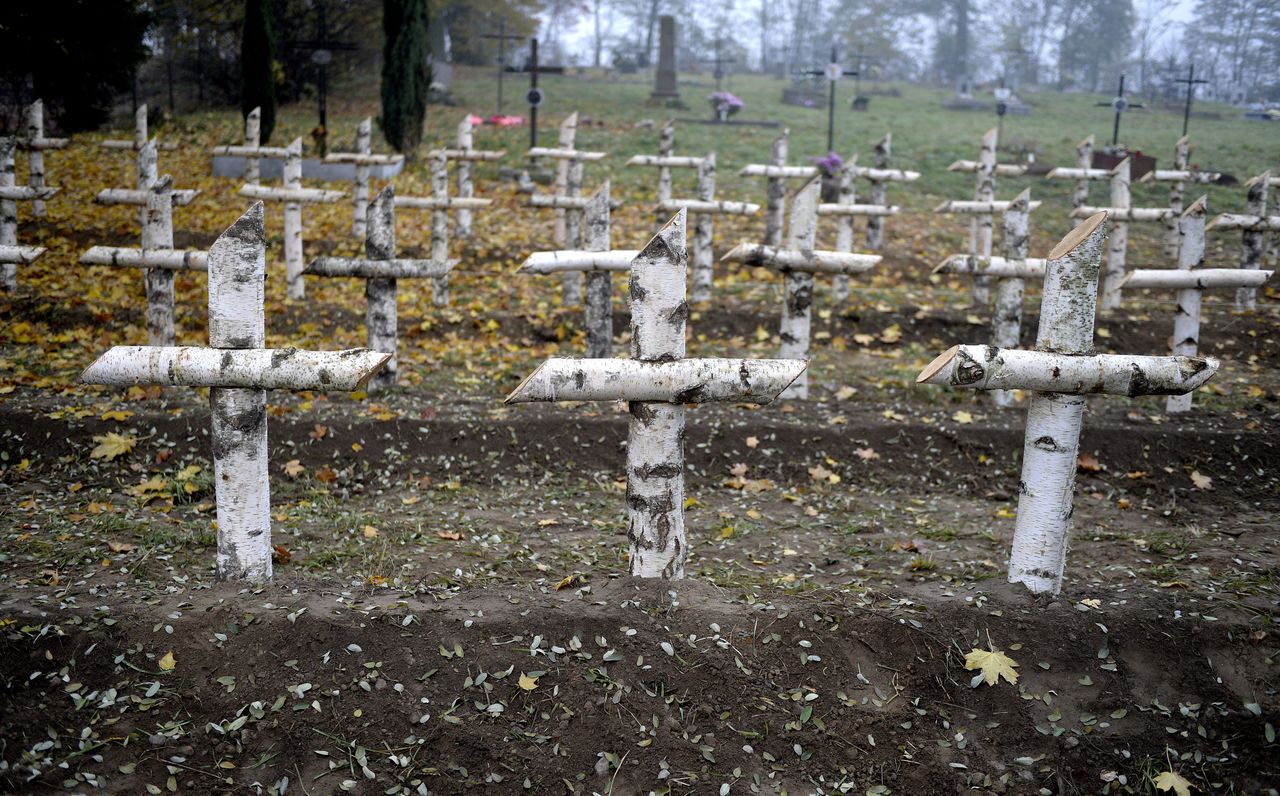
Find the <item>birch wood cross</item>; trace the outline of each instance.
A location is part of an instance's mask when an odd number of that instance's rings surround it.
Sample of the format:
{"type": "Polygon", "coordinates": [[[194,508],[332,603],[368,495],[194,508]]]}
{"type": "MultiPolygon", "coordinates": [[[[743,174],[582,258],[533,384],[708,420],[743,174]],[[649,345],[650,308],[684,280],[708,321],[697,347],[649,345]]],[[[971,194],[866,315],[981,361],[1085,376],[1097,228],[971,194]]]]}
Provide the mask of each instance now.
{"type": "Polygon", "coordinates": [[[768,246],[780,246],[785,215],[786,187],[786,179],[812,179],[817,173],[817,168],[813,166],[787,166],[789,143],[789,129],[785,127],[779,137],[772,142],[771,164],[750,164],[739,170],[739,176],[762,176],[767,178],[767,187],[765,211],[765,227],[764,244],[768,246]]]}
{"type": "Polygon", "coordinates": [[[1142,176],[1138,182],[1170,182],[1170,194],[1169,207],[1172,213],[1165,221],[1166,231],[1164,242],[1164,253],[1166,258],[1173,259],[1178,257],[1178,247],[1181,236],[1179,219],[1184,209],[1184,191],[1187,183],[1206,184],[1216,182],[1221,175],[1217,173],[1192,169],[1190,163],[1191,147],[1188,136],[1184,135],[1175,144],[1174,170],[1153,169],[1142,176]]]}
{"type": "Polygon", "coordinates": [[[213,155],[240,157],[245,158],[244,184],[257,186],[260,182],[260,165],[259,160],[269,158],[287,158],[288,150],[283,147],[272,147],[262,146],[260,142],[261,108],[256,106],[245,118],[245,142],[243,146],[232,145],[214,147],[213,155]]]}
{"type": "MultiPolygon", "coordinates": [[[[19,148],[28,152],[28,186],[37,191],[46,187],[46,174],[44,158],[44,151],[66,148],[70,142],[70,138],[46,138],[44,132],[44,116],[42,99],[36,99],[27,108],[25,112],[26,135],[17,142],[19,148]]],[[[46,215],[44,199],[33,199],[32,208],[33,216],[41,218],[46,215]]]]}
{"type": "MultiPolygon", "coordinates": [[[[1020,344],[1024,280],[1028,278],[1043,278],[1046,262],[1043,258],[1028,258],[1029,228],[1029,213],[1038,204],[1030,201],[1030,189],[1026,189],[1001,210],[1002,224],[1002,257],[980,257],[969,255],[951,255],[934,269],[934,273],[981,275],[996,281],[995,308],[992,317],[992,345],[998,348],[1017,348],[1020,344]]],[[[1015,405],[1014,392],[1006,390],[994,390],[991,395],[996,406],[1009,407],[1015,405]]]]}
{"type": "MultiPolygon", "coordinates": [[[[137,175],[136,180],[138,189],[104,189],[95,196],[95,203],[106,205],[123,204],[140,206],[139,215],[140,225],[144,231],[148,224],[148,213],[147,206],[151,199],[151,188],[155,186],[159,178],[157,149],[159,144],[153,139],[138,149],[136,156],[137,175]]],[[[200,193],[196,188],[183,190],[171,190],[170,196],[173,203],[180,206],[185,206],[195,199],[200,193]]]]}
{"type": "MultiPolygon", "coordinates": [[[[411,209],[432,209],[431,242],[431,260],[442,263],[448,260],[449,244],[448,214],[450,210],[462,211],[487,207],[493,202],[489,199],[469,197],[450,197],[448,191],[448,179],[446,155],[444,150],[435,150],[430,155],[432,197],[395,196],[395,207],[411,209]]],[[[433,304],[439,307],[448,306],[450,299],[448,270],[433,278],[433,304]]]]}
{"type": "Polygon", "coordinates": [[[1072,216],[1076,218],[1086,218],[1101,212],[1107,213],[1112,223],[1100,304],[1102,309],[1114,309],[1120,306],[1122,285],[1126,274],[1126,258],[1129,222],[1152,222],[1164,224],[1174,213],[1168,208],[1134,208],[1131,204],[1130,158],[1125,158],[1112,170],[1110,179],[1111,195],[1111,207],[1080,206],[1073,210],[1072,216]]]}
{"type": "Polygon", "coordinates": [[[441,278],[456,264],[445,259],[415,259],[397,258],[395,254],[395,198],[393,189],[389,184],[377,196],[367,210],[365,258],[320,257],[313,259],[304,272],[307,275],[327,277],[349,277],[365,279],[367,343],[369,349],[388,354],[385,366],[369,383],[370,393],[395,387],[397,379],[397,280],[409,278],[441,278]]]}
{"type": "MultiPolygon", "coordinates": [[[[815,177],[797,192],[792,202],[788,246],[783,248],[759,244],[741,243],[723,256],[721,260],[769,268],[783,273],[784,295],[780,332],[781,343],[779,356],[784,359],[808,359],[814,280],[814,273],[850,274],[867,272],[883,259],[878,255],[815,250],[816,233],[821,182],[815,177]]],[[[792,382],[781,395],[785,398],[808,399],[807,371],[792,382]]]]}
{"type": "Polygon", "coordinates": [[[611,277],[612,272],[631,270],[633,261],[640,252],[635,250],[611,250],[610,184],[607,180],[588,200],[584,212],[584,246],[582,250],[562,250],[532,253],[516,271],[521,274],[551,274],[569,271],[585,272],[586,276],[585,304],[586,356],[593,359],[612,358],[613,327],[611,277]]]}
{"type": "MultiPolygon", "coordinates": [[[[1224,269],[1204,268],[1207,197],[1200,197],[1179,217],[1178,269],[1135,270],[1127,274],[1125,288],[1177,289],[1172,349],[1174,355],[1193,357],[1197,355],[1202,299],[1205,290],[1219,288],[1254,289],[1266,283],[1272,275],[1271,271],[1244,268],[1224,269]]],[[[1190,411],[1192,404],[1192,393],[1168,396],[1165,411],[1172,413],[1190,411]]]]}
{"type": "MultiPolygon", "coordinates": [[[[1269,171],[1249,180],[1246,184],[1248,195],[1247,214],[1219,214],[1206,226],[1209,231],[1236,229],[1241,230],[1242,249],[1240,268],[1254,270],[1260,268],[1265,255],[1267,231],[1280,232],[1280,215],[1267,216],[1268,188],[1280,183],[1269,171]]],[[[1240,287],[1236,296],[1236,309],[1240,311],[1251,311],[1256,309],[1256,287],[1240,287]]]]}
{"type": "MultiPolygon", "coordinates": [[[[469,113],[457,126],[456,141],[456,149],[431,150],[427,156],[432,157],[441,152],[447,161],[452,160],[458,161],[457,167],[458,197],[465,200],[474,198],[474,184],[472,176],[472,163],[482,161],[496,161],[505,156],[507,150],[480,150],[473,147],[473,126],[469,113]]],[[[459,237],[466,239],[472,236],[472,210],[466,207],[459,207],[456,219],[456,230],[459,237]]]]}
{"type": "Polygon", "coordinates": [[[684,521],[684,450],[685,405],[718,401],[768,403],[805,370],[806,363],[800,360],[686,359],[686,212],[682,209],[644,248],[631,263],[631,359],[548,359],[506,398],[506,403],[571,400],[628,401],[630,417],[626,467],[631,576],[675,579],[684,577],[687,551],[684,521]]]}
{"type": "MultiPolygon", "coordinates": [[[[1073,210],[1088,206],[1090,182],[1110,180],[1112,176],[1112,170],[1092,167],[1095,137],[1091,135],[1076,144],[1077,163],[1075,167],[1056,167],[1048,172],[1046,178],[1075,180],[1071,201],[1073,210]]],[[[1073,226],[1082,222],[1083,218],[1074,218],[1073,226]]]]}
{"type": "Polygon", "coordinates": [[[669,199],[658,204],[659,210],[670,214],[684,208],[694,219],[692,295],[691,299],[695,304],[710,301],[713,281],[713,255],[714,219],[716,215],[753,215],[759,211],[759,204],[716,200],[716,156],[714,152],[699,160],[697,168],[697,199],[669,199]]]}
{"type": "MultiPolygon", "coordinates": [[[[109,139],[98,143],[101,148],[113,150],[139,151],[151,140],[148,136],[147,105],[142,103],[135,111],[135,117],[134,136],[132,140],[109,139]]],[[[175,143],[157,143],[157,148],[161,150],[170,151],[178,149],[175,143]]],[[[147,186],[138,186],[142,188],[147,186]]]]}
{"type": "Polygon", "coordinates": [[[302,188],[302,139],[298,136],[285,150],[285,158],[283,166],[283,188],[254,185],[243,185],[239,190],[239,195],[255,200],[281,202],[284,206],[284,248],[288,297],[292,299],[305,299],[303,248],[303,232],[302,205],[335,202],[346,196],[342,191],[302,188]]]}
{"type": "Polygon", "coordinates": [[[1032,593],[1060,592],[1073,510],[1073,494],[1083,416],[1087,394],[1138,395],[1187,393],[1204,384],[1219,368],[1216,360],[1190,357],[1160,357],[1095,354],[1093,349],[1097,288],[1105,239],[1106,213],[1098,213],[1071,231],[1048,255],[1036,350],[1003,349],[981,345],[957,345],[940,355],[919,374],[916,383],[980,389],[1032,390],[1028,405],[1018,507],[1008,575],[1009,583],[1023,583],[1032,593]]]}
{"type": "MultiPolygon", "coordinates": [[[[949,165],[948,170],[955,172],[973,172],[976,176],[974,198],[975,202],[991,202],[995,200],[997,176],[1017,177],[1025,175],[1027,167],[1023,165],[997,164],[998,128],[992,128],[982,137],[979,161],[959,160],[949,165]]],[[[978,212],[971,222],[969,251],[971,255],[990,257],[992,253],[994,209],[984,212],[978,212]]],[[[973,280],[972,298],[975,304],[985,307],[990,301],[989,280],[980,275],[973,280]]]]}
{"type": "Polygon", "coordinates": [[[51,198],[59,189],[45,187],[15,186],[15,158],[16,140],[12,137],[0,138],[0,289],[11,293],[17,289],[17,265],[32,263],[46,251],[45,247],[19,246],[17,242],[17,202],[51,198]]]}
{"type": "MultiPolygon", "coordinates": [[[[868,180],[871,184],[870,204],[884,207],[888,207],[887,191],[889,182],[913,182],[921,178],[919,172],[891,168],[891,133],[886,133],[875,146],[873,151],[874,167],[868,168],[852,164],[845,169],[852,169],[854,176],[868,180]]],[[[873,215],[867,218],[865,249],[875,252],[883,249],[884,216],[873,215]]]]}
{"type": "Polygon", "coordinates": [[[147,304],[146,317],[149,346],[173,346],[175,341],[174,272],[178,270],[207,271],[207,252],[175,250],[172,219],[172,177],[165,175],[147,191],[146,220],[142,232],[141,247],[137,249],[117,247],[95,246],[86,251],[79,260],[81,264],[144,268],[144,284],[147,304]]]}
{"type": "Polygon", "coordinates": [[[669,216],[670,211],[664,209],[663,204],[672,200],[672,168],[687,168],[698,169],[705,159],[697,157],[674,155],[674,145],[675,133],[674,122],[668,121],[660,131],[658,155],[635,155],[627,161],[626,166],[656,167],[658,171],[658,180],[656,199],[659,210],[659,225],[669,216]]]}
{"type": "Polygon", "coordinates": [[[388,359],[388,355],[361,349],[333,352],[265,348],[264,319],[265,245],[262,203],[257,203],[215,241],[208,254],[210,347],[117,346],[107,351],[82,373],[81,383],[120,386],[149,384],[210,388],[217,525],[216,577],[221,580],[269,581],[273,576],[267,434],[266,391],[273,389],[332,391],[360,390],[388,359]]]}
{"type": "MultiPolygon", "coordinates": [[[[853,252],[854,219],[859,216],[868,218],[868,226],[874,220],[880,220],[889,215],[897,215],[899,207],[879,204],[857,204],[856,179],[858,175],[857,156],[853,155],[840,173],[838,202],[819,204],[817,210],[818,216],[829,215],[835,216],[837,220],[836,250],[842,252],[853,252]]],[[[836,303],[843,303],[849,298],[850,280],[848,273],[839,273],[833,277],[832,296],[836,303]]],[[[880,195],[885,196],[883,180],[872,184],[881,186],[880,195]]],[[[872,237],[868,231],[868,241],[872,237]]],[[[886,144],[887,138],[880,143],[886,144]]]]}
{"type": "Polygon", "coordinates": [[[404,156],[400,154],[390,155],[372,153],[372,117],[367,117],[358,124],[354,152],[337,152],[328,154],[323,160],[327,163],[347,163],[354,164],[353,195],[353,235],[362,238],[366,237],[366,216],[368,215],[370,167],[374,165],[395,165],[404,163],[404,156]]]}

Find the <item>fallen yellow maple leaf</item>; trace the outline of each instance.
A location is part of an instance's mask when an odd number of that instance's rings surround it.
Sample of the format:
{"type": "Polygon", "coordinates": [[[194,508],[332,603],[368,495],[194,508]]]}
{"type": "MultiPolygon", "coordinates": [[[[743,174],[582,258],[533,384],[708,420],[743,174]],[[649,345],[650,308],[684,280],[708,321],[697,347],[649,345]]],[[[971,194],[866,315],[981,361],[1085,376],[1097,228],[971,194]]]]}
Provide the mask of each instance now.
{"type": "Polygon", "coordinates": [[[965,656],[965,670],[980,670],[980,674],[974,677],[971,685],[975,687],[981,681],[985,681],[987,685],[995,685],[1001,677],[1011,684],[1016,684],[1019,674],[1014,670],[1019,664],[999,650],[983,650],[975,648],[965,656]]]}
{"type": "Polygon", "coordinates": [[[963,410],[958,410],[953,415],[953,420],[958,423],[963,424],[971,424],[974,420],[973,416],[970,412],[963,410]]]}
{"type": "Polygon", "coordinates": [[[89,456],[93,459],[102,459],[106,461],[111,461],[120,456],[129,453],[136,447],[137,438],[131,435],[122,435],[115,432],[111,432],[107,434],[93,437],[93,441],[98,443],[89,456]]]}
{"type": "Polygon", "coordinates": [[[521,689],[527,691],[531,691],[536,689],[538,684],[538,678],[522,673],[519,678],[518,684],[521,689]]]}
{"type": "Polygon", "coordinates": [[[1185,778],[1173,771],[1167,771],[1159,774],[1154,780],[1154,784],[1157,790],[1164,791],[1173,791],[1179,796],[1190,796],[1191,788],[1191,783],[1185,778]]]}
{"type": "Polygon", "coordinates": [[[169,651],[158,661],[159,668],[163,671],[172,671],[176,666],[176,660],[171,650],[169,651]]]}

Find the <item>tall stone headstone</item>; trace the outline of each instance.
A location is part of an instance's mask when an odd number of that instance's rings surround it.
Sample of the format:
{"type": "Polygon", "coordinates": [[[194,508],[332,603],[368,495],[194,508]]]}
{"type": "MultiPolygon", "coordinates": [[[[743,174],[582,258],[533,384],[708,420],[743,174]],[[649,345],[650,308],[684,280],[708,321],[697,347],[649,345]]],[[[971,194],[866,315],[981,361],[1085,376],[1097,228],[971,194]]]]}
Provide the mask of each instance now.
{"type": "Polygon", "coordinates": [[[659,18],[659,57],[655,81],[655,87],[650,99],[659,100],[678,99],[676,68],[676,30],[675,17],[668,15],[664,15],[659,18]]]}

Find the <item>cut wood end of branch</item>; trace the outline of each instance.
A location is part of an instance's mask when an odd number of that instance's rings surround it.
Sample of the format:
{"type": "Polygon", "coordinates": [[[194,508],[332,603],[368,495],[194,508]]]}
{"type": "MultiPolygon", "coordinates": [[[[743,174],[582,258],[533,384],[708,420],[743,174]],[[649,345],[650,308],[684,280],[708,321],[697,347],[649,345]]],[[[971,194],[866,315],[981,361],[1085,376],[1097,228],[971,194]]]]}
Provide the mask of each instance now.
{"type": "Polygon", "coordinates": [[[960,345],[955,345],[938,356],[925,367],[918,376],[916,380],[917,384],[929,383],[935,377],[950,365],[952,364],[960,349],[960,345]]]}
{"type": "Polygon", "coordinates": [[[1067,234],[1048,255],[1048,259],[1053,260],[1064,257],[1084,242],[1107,218],[1107,212],[1099,212],[1094,214],[1067,234]]]}
{"type": "Polygon", "coordinates": [[[1207,195],[1202,195],[1183,212],[1182,217],[1187,218],[1193,218],[1197,216],[1203,217],[1207,212],[1207,195]]]}

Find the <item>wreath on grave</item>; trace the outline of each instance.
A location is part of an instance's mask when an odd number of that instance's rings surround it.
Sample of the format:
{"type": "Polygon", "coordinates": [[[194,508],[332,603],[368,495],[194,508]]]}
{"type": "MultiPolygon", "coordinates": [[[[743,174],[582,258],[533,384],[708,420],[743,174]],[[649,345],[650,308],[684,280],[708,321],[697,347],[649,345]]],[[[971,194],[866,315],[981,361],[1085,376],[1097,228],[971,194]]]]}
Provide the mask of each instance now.
{"type": "Polygon", "coordinates": [[[724,121],[739,112],[745,105],[743,100],[730,92],[726,91],[718,91],[708,95],[708,100],[717,119],[724,121]]]}

